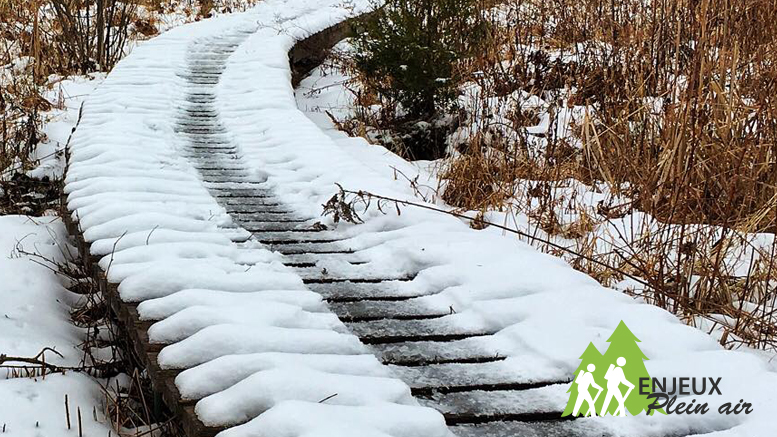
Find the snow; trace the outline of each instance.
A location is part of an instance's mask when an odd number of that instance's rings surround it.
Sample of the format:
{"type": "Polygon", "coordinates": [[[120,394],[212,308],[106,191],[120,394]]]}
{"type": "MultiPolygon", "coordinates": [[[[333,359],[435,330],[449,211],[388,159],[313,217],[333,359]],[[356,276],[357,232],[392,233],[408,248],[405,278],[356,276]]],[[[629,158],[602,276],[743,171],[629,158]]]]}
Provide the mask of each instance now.
{"type": "MultiPolygon", "coordinates": [[[[84,353],[78,346],[83,340],[85,332],[70,322],[69,310],[78,305],[79,297],[65,289],[63,282],[52,269],[52,265],[41,257],[57,262],[63,262],[71,250],[67,243],[66,232],[61,221],[54,217],[9,216],[0,216],[0,319],[0,354],[12,357],[33,358],[46,347],[56,350],[62,357],[50,352],[45,353],[45,362],[66,367],[78,367],[84,353]]],[[[34,378],[14,377],[8,369],[1,369],[0,382],[0,425],[8,435],[29,436],[37,435],[56,436],[77,436],[76,409],[82,410],[84,435],[107,435],[110,426],[93,420],[92,409],[102,412],[103,392],[98,382],[87,375],[71,372],[34,378]],[[67,430],[64,405],[65,394],[68,396],[72,428],[67,430]]],[[[3,365],[21,365],[17,362],[8,362],[3,365]]]]}
{"type": "Polygon", "coordinates": [[[272,369],[257,372],[225,390],[205,398],[197,404],[197,412],[204,423],[212,425],[234,424],[248,421],[286,400],[304,401],[317,403],[325,400],[329,405],[362,406],[377,405],[388,402],[398,404],[413,405],[415,402],[410,393],[410,388],[397,378],[347,375],[317,371],[309,368],[293,366],[286,366],[281,369],[272,369]]]}
{"type": "Polygon", "coordinates": [[[92,93],[105,77],[104,73],[96,73],[86,76],[77,76],[67,79],[58,80],[52,77],[50,81],[56,81],[56,85],[43,96],[48,100],[61,103],[61,107],[53,110],[45,115],[46,121],[43,131],[46,139],[38,144],[31,158],[38,161],[38,165],[32,170],[28,172],[29,176],[36,178],[48,177],[52,179],[61,179],[64,172],[64,150],[73,128],[78,120],[80,107],[85,97],[92,93]]]}
{"type": "Polygon", "coordinates": [[[305,353],[301,354],[269,352],[221,356],[202,365],[183,371],[175,380],[183,399],[199,399],[225,390],[257,372],[279,368],[302,367],[330,374],[385,377],[390,375],[388,371],[372,354],[354,355],[341,355],[305,353]]]}
{"type": "MultiPolygon", "coordinates": [[[[722,377],[723,400],[735,403],[741,399],[760,406],[752,415],[735,417],[712,413],[700,418],[671,416],[671,420],[642,417],[628,425],[603,418],[585,420],[599,422],[617,434],[627,435],[648,429],[657,432],[679,432],[683,429],[718,431],[713,435],[760,436],[772,435],[770,418],[777,410],[774,394],[764,387],[777,382],[773,360],[757,357],[749,351],[724,351],[713,338],[680,322],[666,311],[641,303],[600,285],[590,278],[573,270],[561,260],[541,254],[493,229],[478,231],[468,229],[454,218],[403,208],[400,217],[387,207],[390,216],[374,215],[361,226],[340,225],[342,233],[359,235],[350,241],[357,245],[367,239],[371,248],[358,254],[373,260],[414,260],[418,266],[425,266],[413,282],[414,290],[431,295],[422,298],[425,304],[441,310],[448,308],[484,323],[497,334],[492,337],[469,339],[463,347],[471,348],[478,342],[484,350],[521,359],[506,363],[516,370],[529,359],[538,360],[527,365],[526,374],[540,376],[542,370],[559,369],[562,374],[571,375],[587,342],[591,341],[602,350],[606,349],[606,339],[620,320],[624,320],[643,342],[639,346],[651,360],[646,363],[653,377],[671,376],[714,375],[722,377]],[[391,238],[378,245],[385,228],[395,229],[391,238]],[[372,234],[364,228],[371,228],[381,234],[372,234]],[[444,291],[431,296],[433,289],[444,291]]],[[[389,173],[395,168],[401,168],[407,179],[432,180],[423,163],[408,164],[383,148],[336,131],[331,119],[321,113],[345,114],[349,103],[343,88],[331,85],[345,82],[348,78],[337,72],[323,71],[319,68],[301,84],[296,97],[299,106],[313,122],[334,141],[321,141],[317,146],[330,159],[308,158],[305,152],[292,157],[298,169],[343,168],[337,181],[348,189],[369,191],[386,196],[419,202],[407,180],[401,177],[378,184],[362,173],[389,173]],[[371,165],[355,170],[356,165],[345,170],[345,154],[351,155],[351,161],[359,161],[369,153],[371,165]],[[356,143],[362,151],[354,153],[356,143]]],[[[263,165],[278,189],[283,189],[294,176],[282,170],[263,165]]],[[[505,214],[492,213],[491,222],[506,222],[505,214]]],[[[724,402],[719,398],[709,400],[713,407],[724,402]]],[[[323,194],[310,204],[322,203],[327,197],[323,194]]],[[[445,351],[454,354],[453,342],[445,351]]],[[[566,405],[563,397],[555,408],[566,405]]],[[[399,353],[388,348],[387,353],[399,353]]]]}
{"type": "MultiPolygon", "coordinates": [[[[336,66],[324,66],[314,69],[309,76],[302,81],[295,92],[297,107],[322,131],[336,142],[339,148],[373,172],[381,174],[384,178],[411,179],[420,174],[420,180],[425,181],[431,180],[431,174],[427,171],[423,162],[410,163],[383,147],[368,145],[360,138],[351,137],[336,127],[331,117],[340,122],[351,118],[355,104],[355,95],[346,88],[354,81],[336,66]]],[[[347,40],[337,45],[334,50],[340,53],[347,53],[353,50],[347,40]]]]}
{"type": "Polygon", "coordinates": [[[334,437],[349,436],[372,437],[411,437],[415,436],[436,437],[450,437],[440,414],[431,409],[413,407],[388,403],[365,406],[349,406],[293,401],[285,401],[246,424],[235,427],[221,433],[222,437],[256,436],[261,435],[284,437],[334,437]],[[288,420],[293,416],[298,420],[288,420]]]}
{"type": "MultiPolygon", "coordinates": [[[[73,345],[79,343],[80,331],[69,322],[68,309],[76,300],[75,296],[68,292],[54,273],[45,266],[36,264],[37,258],[20,253],[17,246],[23,251],[36,253],[42,256],[60,261],[63,257],[61,251],[68,251],[67,247],[60,247],[64,234],[61,222],[53,217],[31,218],[20,216],[0,216],[0,275],[3,279],[2,284],[3,306],[0,321],[0,352],[15,355],[33,357],[45,347],[51,347],[64,354],[70,354],[68,361],[72,364],[80,358],[73,345]],[[48,317],[41,318],[41,313],[48,317]]],[[[52,354],[50,358],[53,362],[58,358],[52,354]]]]}
{"type": "MultiPolygon", "coordinates": [[[[61,262],[76,251],[68,244],[66,231],[61,221],[53,216],[32,217],[0,215],[0,339],[0,356],[32,358],[45,348],[51,348],[62,356],[50,351],[45,353],[45,362],[67,367],[78,367],[85,355],[79,347],[85,336],[85,329],[73,326],[69,312],[81,304],[82,298],[66,290],[65,281],[54,272],[55,266],[48,261],[61,262]]],[[[6,368],[0,370],[0,430],[10,436],[74,436],[79,434],[78,412],[82,418],[83,436],[105,436],[115,432],[103,416],[105,395],[100,385],[107,383],[75,371],[28,378],[15,376],[6,368]],[[71,429],[67,427],[65,413],[65,396],[68,400],[71,429]]],[[[65,147],[78,120],[82,102],[97,89],[105,78],[104,73],[95,73],[85,76],[73,76],[66,79],[51,75],[41,96],[53,104],[53,110],[41,115],[44,122],[41,141],[30,156],[36,166],[25,174],[34,178],[60,179],[65,171],[65,147]]],[[[99,197],[113,195],[104,189],[97,192],[89,206],[99,214],[121,217],[128,213],[127,209],[119,211],[101,208],[99,197]]],[[[111,155],[111,162],[121,165],[112,174],[119,174],[127,169],[138,168],[139,155],[130,157],[111,155]]],[[[174,232],[161,230],[151,238],[144,233],[143,241],[181,240],[174,232]]],[[[164,30],[177,24],[181,18],[181,10],[164,15],[164,30]]],[[[13,166],[0,170],[0,179],[8,178],[21,167],[13,166]]],[[[201,241],[223,241],[223,235],[209,236],[201,233],[196,236],[201,241]]],[[[107,117],[95,114],[94,121],[99,124],[108,121],[107,117]]],[[[160,106],[150,101],[135,102],[149,108],[160,106]]],[[[133,243],[133,235],[125,235],[127,242],[133,243]]],[[[101,351],[93,348],[92,353],[99,358],[101,351]]],[[[16,365],[21,363],[7,362],[3,365],[16,365]]],[[[139,192],[137,197],[142,198],[146,193],[139,192]]],[[[109,154],[100,156],[104,160],[109,154]]]]}
{"type": "Polygon", "coordinates": [[[220,290],[196,289],[184,289],[161,298],[145,300],[138,307],[143,319],[150,320],[161,320],[169,317],[192,306],[208,305],[214,308],[225,307],[253,307],[262,306],[276,302],[287,303],[295,306],[301,310],[318,312],[325,311],[325,307],[319,294],[305,290],[299,290],[291,293],[287,290],[265,290],[253,292],[238,293],[220,290]]]}
{"type": "Polygon", "coordinates": [[[4,427],[6,435],[55,437],[62,436],[74,437],[78,435],[78,427],[77,410],[81,409],[83,435],[88,436],[107,436],[111,428],[108,424],[94,421],[93,408],[102,413],[98,400],[105,398],[99,385],[90,377],[76,373],[48,375],[44,380],[40,378],[36,379],[20,378],[0,380],[0,408],[3,412],[0,422],[0,428],[4,427]],[[64,399],[67,394],[70,411],[71,430],[67,428],[64,399]]]}
{"type": "MultiPolygon", "coordinates": [[[[336,2],[267,0],[249,11],[176,28],[140,46],[113,71],[85,105],[82,123],[72,140],[72,157],[67,179],[68,205],[103,267],[125,301],[138,302],[141,318],[159,321],[151,329],[152,340],[171,341],[157,356],[164,369],[186,369],[175,382],[183,393],[199,398],[195,411],[206,424],[231,424],[251,420],[221,433],[221,437],[249,435],[298,436],[449,436],[442,414],[416,404],[396,373],[380,374],[383,367],[367,365],[364,373],[347,370],[351,362],[371,352],[324,309],[294,272],[282,265],[280,256],[244,234],[207,191],[185,154],[185,141],[173,128],[185,85],[182,73],[189,48],[212,41],[238,44],[217,86],[217,104],[227,140],[239,147],[244,160],[254,168],[253,178],[269,187],[302,217],[318,218],[322,206],[336,191],[336,184],[418,202],[406,180],[397,180],[394,165],[411,179],[420,171],[381,148],[323,130],[298,110],[290,81],[287,52],[294,42],[355,12],[338,6],[336,2]],[[299,355],[330,356],[327,363],[313,365],[299,355]]],[[[627,422],[612,418],[588,418],[617,435],[630,435],[638,428],[666,434],[681,432],[701,422],[706,430],[724,430],[719,435],[766,436],[772,433],[771,420],[777,406],[773,390],[777,376],[765,361],[741,352],[723,351],[709,336],[686,326],[666,311],[633,301],[615,290],[606,289],[562,261],[489,229],[477,232],[455,217],[401,206],[401,215],[392,207],[384,214],[373,209],[362,213],[365,225],[340,224],[336,231],[373,266],[385,266],[398,276],[417,275],[403,286],[405,293],[424,296],[428,305],[457,313],[443,320],[445,330],[486,328],[494,334],[471,341],[508,358],[490,367],[497,373],[462,375],[473,380],[509,376],[529,381],[570,376],[589,340],[600,348],[620,320],[624,320],[641,340],[652,376],[703,372],[723,378],[722,390],[727,400],[747,399],[756,409],[750,416],[660,417],[641,416],[627,422]]],[[[331,218],[319,219],[334,228],[331,218]]]]}
{"type": "Polygon", "coordinates": [[[158,360],[161,367],[168,369],[187,369],[226,355],[267,352],[274,352],[355,355],[367,353],[367,350],[355,336],[322,329],[313,329],[245,326],[236,324],[219,324],[206,327],[188,338],[166,347],[159,353],[158,360]]]}
{"type": "MultiPolygon", "coordinates": [[[[674,271],[681,257],[680,236],[693,236],[698,247],[708,247],[723,239],[726,244],[723,266],[730,277],[745,278],[750,270],[757,271],[773,249],[774,235],[726,231],[720,226],[698,224],[668,225],[655,217],[631,208],[635,200],[613,191],[608,183],[585,184],[574,179],[552,181],[519,179],[511,186],[501,188],[515,191],[504,205],[484,211],[483,219],[538,238],[529,240],[532,245],[550,253],[560,253],[553,244],[571,249],[572,253],[561,253],[567,259],[580,263],[579,253],[593,253],[595,258],[609,265],[634,264],[629,258],[639,259],[638,264],[645,264],[645,260],[660,257],[669,261],[666,268],[674,271]],[[531,192],[538,187],[549,189],[553,214],[562,232],[546,232],[537,216],[547,217],[547,202],[531,192]],[[664,235],[659,244],[645,249],[643,242],[650,235],[664,235]],[[602,209],[614,206],[615,215],[622,209],[622,217],[603,214],[602,209]]],[[[543,159],[550,134],[573,147],[583,147],[574,132],[596,109],[578,105],[567,107],[576,90],[565,88],[542,94],[543,98],[520,90],[498,97],[483,97],[484,87],[474,82],[460,86],[459,105],[471,114],[471,119],[463,123],[449,138],[451,146],[469,140],[475,133],[503,142],[528,144],[520,153],[527,153],[530,159],[543,159]],[[522,111],[537,117],[536,125],[515,127],[511,116],[522,111]]],[[[297,90],[297,101],[299,108],[344,150],[374,170],[380,162],[384,174],[396,169],[393,177],[409,181],[422,199],[436,199],[441,185],[439,173],[447,167],[446,161],[408,163],[379,147],[367,147],[358,139],[349,139],[332,124],[329,114],[346,126],[353,123],[357,110],[354,91],[360,87],[335,58],[333,65],[316,69],[297,90]],[[371,155],[365,160],[359,155],[371,155]]],[[[742,321],[725,312],[688,317],[687,322],[725,342],[727,347],[738,347],[744,342],[729,328],[741,326],[742,321]]],[[[748,301],[732,299],[731,306],[735,311],[750,312],[757,318],[769,318],[771,304],[756,292],[748,301]]],[[[608,285],[631,294],[641,294],[648,302],[652,301],[644,283],[630,278],[602,277],[608,285]]],[[[551,59],[574,60],[576,56],[561,50],[550,50],[551,59]]],[[[660,113],[662,100],[646,98],[646,105],[660,113]]],[[[347,40],[337,48],[348,57],[353,49],[347,40]]],[[[702,277],[692,275],[690,282],[692,295],[702,277]]],[[[380,140],[379,133],[368,127],[364,135],[380,140]]],[[[464,215],[476,217],[481,211],[467,211],[464,215]]],[[[514,67],[509,61],[504,61],[505,72],[514,67]]],[[[503,153],[498,147],[492,151],[497,157],[503,153]]],[[[510,10],[511,6],[495,11],[500,14],[510,10]]],[[[621,192],[630,192],[625,183],[621,192]]],[[[768,289],[770,284],[761,283],[760,287],[768,289]]],[[[582,269],[589,263],[582,261],[582,269]]],[[[666,307],[673,307],[672,299],[666,307]]],[[[458,152],[450,151],[454,158],[458,152]]]]}
{"type": "Polygon", "coordinates": [[[228,323],[237,323],[248,326],[273,326],[289,328],[312,329],[337,329],[342,327],[335,315],[330,313],[310,313],[295,305],[268,301],[262,303],[261,307],[255,306],[224,306],[215,308],[211,306],[191,306],[155,324],[148,332],[151,342],[170,343],[180,341],[209,326],[228,323]]]}
{"type": "MultiPolygon", "coordinates": [[[[299,421],[299,413],[337,392],[327,403],[351,408],[336,409],[345,421],[375,410],[386,417],[381,425],[362,425],[351,431],[375,433],[381,427],[395,435],[421,435],[411,432],[414,426],[429,435],[448,435],[440,414],[417,405],[405,383],[392,376],[323,304],[320,296],[304,288],[301,278],[281,263],[281,258],[237,228],[221,206],[217,204],[182,153],[185,141],[172,130],[182,94],[184,59],[193,42],[205,43],[218,37],[236,44],[247,38],[262,42],[263,82],[290,93],[287,51],[296,39],[338,22],[354,11],[318,2],[274,2],[260,3],[254,10],[173,29],[138,48],[119,64],[85,105],[83,122],[72,139],[72,157],[67,175],[68,206],[110,281],[119,284],[118,291],[124,301],[138,302],[140,318],[157,321],[149,330],[149,341],[167,343],[157,357],[163,369],[186,369],[176,380],[182,395],[197,398],[196,413],[205,424],[230,425],[265,416],[279,427],[294,427],[299,421]],[[417,420],[391,414],[400,405],[417,420]],[[300,405],[289,416],[288,405],[300,405]]],[[[236,102],[244,109],[256,108],[249,97],[236,102]]],[[[251,176],[261,183],[267,175],[258,169],[251,176]]],[[[293,110],[293,102],[277,101],[293,110]]],[[[256,103],[272,102],[270,95],[256,103]]]]}

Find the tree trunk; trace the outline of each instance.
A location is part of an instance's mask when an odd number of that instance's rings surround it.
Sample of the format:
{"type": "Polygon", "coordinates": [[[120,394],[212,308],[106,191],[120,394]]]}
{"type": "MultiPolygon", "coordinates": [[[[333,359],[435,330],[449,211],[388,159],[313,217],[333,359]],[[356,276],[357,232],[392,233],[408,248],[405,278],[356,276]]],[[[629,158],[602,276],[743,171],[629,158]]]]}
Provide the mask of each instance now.
{"type": "Polygon", "coordinates": [[[97,0],[96,4],[97,8],[96,15],[96,34],[97,38],[96,49],[96,61],[100,69],[104,68],[105,60],[105,9],[105,0],[97,0]]]}
{"type": "Polygon", "coordinates": [[[34,64],[33,73],[33,79],[36,84],[41,75],[41,65],[40,46],[39,23],[39,2],[36,0],[33,4],[33,12],[34,16],[33,21],[33,29],[32,44],[34,64]]]}

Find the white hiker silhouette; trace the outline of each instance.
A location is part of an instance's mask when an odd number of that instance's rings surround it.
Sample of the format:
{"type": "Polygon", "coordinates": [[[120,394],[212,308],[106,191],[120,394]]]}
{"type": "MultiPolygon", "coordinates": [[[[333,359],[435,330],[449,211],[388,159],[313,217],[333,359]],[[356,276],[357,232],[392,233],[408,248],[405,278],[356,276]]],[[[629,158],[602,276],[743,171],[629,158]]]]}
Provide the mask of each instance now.
{"type": "Polygon", "coordinates": [[[594,381],[593,373],[596,369],[594,364],[588,364],[587,370],[581,370],[574,382],[577,384],[577,390],[578,394],[573,412],[573,416],[577,416],[584,400],[588,403],[589,407],[588,411],[585,416],[596,416],[595,403],[604,389],[594,381]],[[595,397],[592,399],[588,389],[591,386],[595,387],[598,391],[595,397]]]}
{"type": "Polygon", "coordinates": [[[607,382],[607,393],[600,415],[604,416],[608,409],[610,402],[614,395],[619,405],[615,412],[614,416],[626,416],[625,405],[626,400],[635,386],[626,379],[622,368],[626,363],[625,357],[619,357],[616,361],[617,367],[611,363],[605,375],[607,382]],[[628,388],[624,396],[620,390],[620,384],[626,385],[628,388]]]}

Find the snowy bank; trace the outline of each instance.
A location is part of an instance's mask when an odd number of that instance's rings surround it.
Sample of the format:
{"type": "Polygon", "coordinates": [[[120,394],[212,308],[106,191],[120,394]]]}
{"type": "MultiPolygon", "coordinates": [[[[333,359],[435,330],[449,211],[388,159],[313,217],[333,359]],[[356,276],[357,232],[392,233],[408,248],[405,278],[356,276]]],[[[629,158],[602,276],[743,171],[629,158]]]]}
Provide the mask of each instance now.
{"type": "MultiPolygon", "coordinates": [[[[61,280],[42,257],[55,262],[63,262],[69,250],[65,229],[60,220],[52,217],[0,216],[0,341],[0,354],[9,357],[32,358],[48,347],[57,352],[45,351],[45,362],[63,367],[78,367],[84,352],[78,347],[85,335],[84,331],[74,326],[70,319],[70,310],[78,304],[79,296],[65,289],[61,280]]],[[[110,427],[93,419],[92,410],[103,412],[103,392],[97,381],[82,373],[70,372],[31,377],[24,377],[25,371],[3,368],[0,383],[0,426],[7,435],[28,436],[38,435],[55,436],[77,436],[77,410],[81,410],[84,435],[107,436],[110,427]],[[72,429],[68,430],[65,413],[65,395],[68,399],[72,429]],[[13,372],[19,372],[22,376],[14,377],[13,372]]],[[[19,362],[5,362],[4,366],[24,366],[19,362]]]]}

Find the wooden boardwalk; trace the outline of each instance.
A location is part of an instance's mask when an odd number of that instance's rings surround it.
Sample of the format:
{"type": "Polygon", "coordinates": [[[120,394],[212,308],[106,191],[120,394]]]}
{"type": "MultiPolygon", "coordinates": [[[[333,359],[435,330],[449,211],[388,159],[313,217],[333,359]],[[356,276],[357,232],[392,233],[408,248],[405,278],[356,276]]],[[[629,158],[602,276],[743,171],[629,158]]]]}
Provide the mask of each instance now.
{"type": "MultiPolygon", "coordinates": [[[[376,356],[406,382],[420,402],[441,411],[456,433],[464,435],[485,435],[496,437],[494,423],[499,423],[504,436],[524,434],[529,430],[542,431],[547,426],[572,431],[573,426],[556,424],[562,421],[560,412],[533,408],[525,402],[525,392],[569,381],[533,381],[500,372],[499,364],[505,357],[473,340],[492,334],[484,331],[452,328],[443,318],[451,314],[424,306],[408,285],[412,277],[374,277],[358,268],[364,262],[336,233],[313,226],[315,219],[299,216],[265,187],[248,179],[249,170],[237,155],[237,150],[224,138],[225,128],[220,124],[215,104],[215,92],[208,90],[217,84],[225,61],[236,44],[232,38],[222,43],[210,43],[192,51],[186,78],[192,89],[179,104],[182,110],[175,130],[190,141],[188,158],[198,170],[209,191],[243,228],[252,233],[258,241],[285,255],[285,263],[299,274],[309,289],[322,295],[331,309],[362,342],[372,347],[376,356]],[[317,264],[328,260],[345,261],[353,267],[346,272],[324,272],[317,264]],[[497,404],[488,401],[496,395],[505,400],[497,404]]],[[[161,370],[156,355],[167,345],[149,342],[148,330],[155,320],[141,320],[135,303],[125,303],[119,297],[116,284],[110,284],[95,258],[89,255],[89,248],[63,204],[69,230],[77,240],[81,254],[130,339],[137,355],[146,365],[156,390],[170,409],[180,417],[184,429],[189,437],[211,437],[222,429],[204,426],[193,409],[198,399],[182,399],[174,380],[184,369],[161,370]]],[[[331,41],[332,30],[324,35],[331,41]]]]}
{"type": "MultiPolygon", "coordinates": [[[[430,295],[413,289],[412,275],[400,277],[377,275],[362,267],[369,261],[351,247],[340,233],[317,226],[315,217],[300,216],[265,184],[251,179],[252,169],[242,160],[236,147],[229,140],[226,127],[220,121],[215,89],[230,54],[239,45],[242,35],[229,35],[190,46],[186,66],[180,73],[186,92],[175,104],[179,111],[174,129],[187,143],[185,156],[198,172],[205,187],[243,230],[250,232],[254,240],[283,255],[284,264],[300,276],[307,288],[323,297],[329,308],[345,325],[394,375],[406,383],[419,403],[441,412],[451,431],[458,436],[499,437],[522,436],[607,436],[588,422],[562,419],[559,399],[566,390],[569,380],[530,377],[505,363],[508,359],[489,340],[493,333],[478,327],[467,328],[448,321],[453,312],[428,305],[423,298],[430,295]],[[334,264],[344,267],[330,271],[320,266],[334,264]]],[[[182,397],[175,380],[186,368],[161,368],[157,355],[170,343],[149,341],[149,328],[160,320],[141,320],[137,302],[125,302],[120,299],[117,284],[109,283],[78,228],[72,221],[63,196],[63,213],[69,230],[76,239],[83,258],[150,375],[154,389],[169,408],[176,413],[188,437],[209,437],[238,423],[221,426],[206,426],[195,411],[199,397],[182,397]]],[[[310,47],[328,47],[344,33],[343,26],[317,34],[291,52],[295,81],[311,67],[321,54],[310,47]]],[[[237,244],[245,242],[247,238],[236,236],[233,241],[237,244]]]]}

